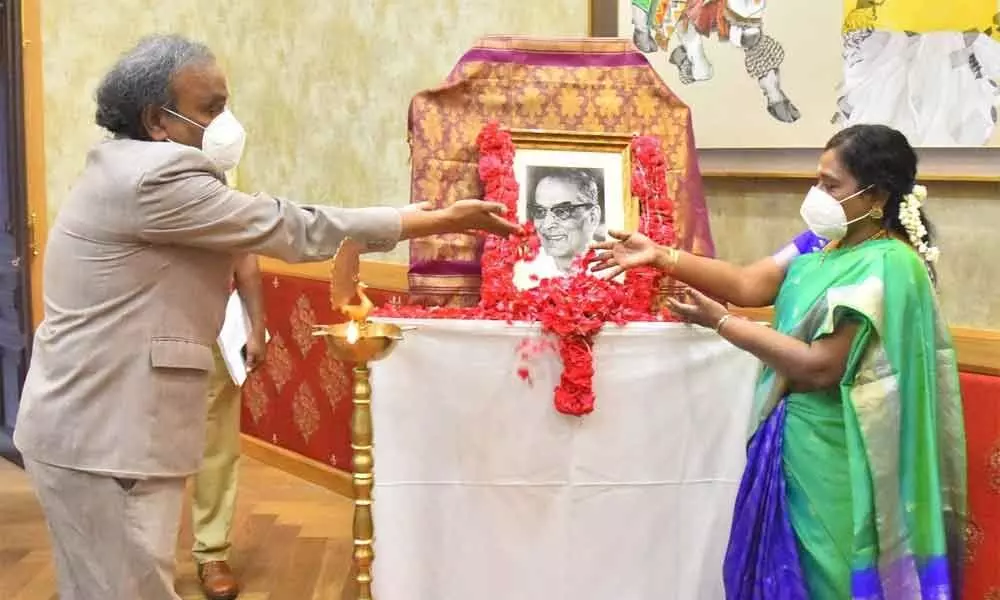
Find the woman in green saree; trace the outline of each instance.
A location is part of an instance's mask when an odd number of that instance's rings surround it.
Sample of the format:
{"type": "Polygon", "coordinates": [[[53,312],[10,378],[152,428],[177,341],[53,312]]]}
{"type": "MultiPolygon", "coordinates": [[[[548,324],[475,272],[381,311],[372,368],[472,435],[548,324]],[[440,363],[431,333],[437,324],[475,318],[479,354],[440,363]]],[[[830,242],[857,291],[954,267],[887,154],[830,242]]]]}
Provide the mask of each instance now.
{"type": "Polygon", "coordinates": [[[658,246],[638,233],[612,232],[613,240],[598,245],[594,269],[612,277],[632,267],[655,266],[692,287],[690,303],[671,302],[675,313],[694,323],[715,329],[723,338],[760,358],[764,366],[757,385],[754,428],[748,447],[748,459],[736,503],[724,571],[727,598],[734,600],[951,599],[960,595],[961,548],[966,507],[965,438],[955,356],[946,325],[939,314],[933,279],[937,250],[920,204],[926,192],[915,184],[917,155],[901,133],[882,125],[861,125],[839,131],[829,142],[820,160],[818,182],[802,204],[801,214],[811,231],[777,254],[744,268],[658,246]],[[711,296],[739,306],[775,306],[773,328],[734,317],[711,296]]]}

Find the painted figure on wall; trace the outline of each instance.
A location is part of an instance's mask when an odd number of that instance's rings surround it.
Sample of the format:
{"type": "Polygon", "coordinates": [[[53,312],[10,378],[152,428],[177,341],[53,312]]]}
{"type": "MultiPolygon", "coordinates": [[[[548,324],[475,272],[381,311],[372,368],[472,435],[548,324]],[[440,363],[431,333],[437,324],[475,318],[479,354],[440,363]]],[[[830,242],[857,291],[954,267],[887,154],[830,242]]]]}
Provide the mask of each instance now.
{"type": "Polygon", "coordinates": [[[845,0],[843,34],[844,77],[832,122],[844,127],[859,123],[883,123],[903,132],[914,146],[980,146],[991,142],[997,121],[997,106],[1000,101],[1000,25],[996,0],[909,0],[845,0]]]}
{"type": "Polygon", "coordinates": [[[681,82],[687,84],[711,80],[714,74],[712,65],[705,51],[704,41],[715,33],[720,41],[729,43],[743,50],[745,70],[758,84],[764,96],[768,113],[780,122],[792,123],[799,119],[800,113],[782,89],[780,71],[785,55],[782,45],[764,32],[763,21],[767,0],[632,0],[633,41],[644,54],[661,50],[668,51],[671,38],[677,38],[677,43],[670,55],[670,62],[677,68],[681,82]]]}

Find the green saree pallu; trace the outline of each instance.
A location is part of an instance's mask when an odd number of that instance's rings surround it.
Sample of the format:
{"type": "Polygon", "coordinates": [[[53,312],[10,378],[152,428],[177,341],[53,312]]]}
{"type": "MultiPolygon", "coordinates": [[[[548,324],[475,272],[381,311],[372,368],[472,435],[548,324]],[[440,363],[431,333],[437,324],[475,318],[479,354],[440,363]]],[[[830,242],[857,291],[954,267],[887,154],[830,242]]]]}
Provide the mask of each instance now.
{"type": "Polygon", "coordinates": [[[644,11],[648,15],[654,7],[654,0],[632,0],[632,5],[644,11]]]}
{"type": "Polygon", "coordinates": [[[789,394],[785,379],[766,367],[758,382],[755,425],[748,450],[748,462],[737,500],[725,567],[727,598],[739,600],[797,598],[841,600],[953,599],[959,596],[966,500],[965,437],[956,358],[948,330],[939,313],[936,294],[921,257],[902,241],[874,240],[850,248],[802,255],[791,264],[775,304],[775,327],[780,332],[810,343],[832,333],[840,323],[855,322],[858,326],[841,384],[830,390],[789,394]]]}

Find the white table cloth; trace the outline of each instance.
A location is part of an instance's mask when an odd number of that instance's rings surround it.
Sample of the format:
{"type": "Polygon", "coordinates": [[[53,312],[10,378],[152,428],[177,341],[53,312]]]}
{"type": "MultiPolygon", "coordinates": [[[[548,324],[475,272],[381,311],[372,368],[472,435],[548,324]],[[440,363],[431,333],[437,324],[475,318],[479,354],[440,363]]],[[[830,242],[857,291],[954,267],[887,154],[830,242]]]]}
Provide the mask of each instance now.
{"type": "Polygon", "coordinates": [[[517,377],[521,340],[541,337],[537,325],[477,321],[415,320],[401,323],[413,327],[390,357],[374,364],[372,381],[375,442],[375,536],[374,590],[377,600],[710,600],[723,597],[722,569],[733,503],[744,463],[749,411],[758,361],[707,330],[681,324],[647,323],[605,328],[595,343],[595,412],[584,417],[563,416],[554,409],[553,392],[562,367],[554,351],[531,360],[532,386],[517,377]]]}

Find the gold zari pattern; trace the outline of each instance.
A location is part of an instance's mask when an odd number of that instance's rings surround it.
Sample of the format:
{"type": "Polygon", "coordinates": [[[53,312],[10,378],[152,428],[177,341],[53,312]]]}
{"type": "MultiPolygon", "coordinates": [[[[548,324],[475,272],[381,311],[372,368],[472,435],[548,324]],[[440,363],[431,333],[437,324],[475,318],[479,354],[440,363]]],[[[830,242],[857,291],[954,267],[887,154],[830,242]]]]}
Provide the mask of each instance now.
{"type": "MultiPolygon", "coordinates": [[[[462,198],[479,197],[482,193],[477,166],[476,136],[489,119],[498,119],[505,128],[650,135],[660,138],[668,166],[668,191],[675,204],[679,247],[705,256],[714,254],[698,169],[689,109],[675,96],[641,54],[628,41],[593,39],[578,40],[534,39],[498,36],[481,39],[459,63],[442,86],[418,94],[411,103],[409,128],[412,170],[412,201],[431,200],[444,207],[462,198]]],[[[478,300],[481,239],[463,234],[419,239],[411,242],[410,301],[417,304],[473,305],[478,300]]]]}

